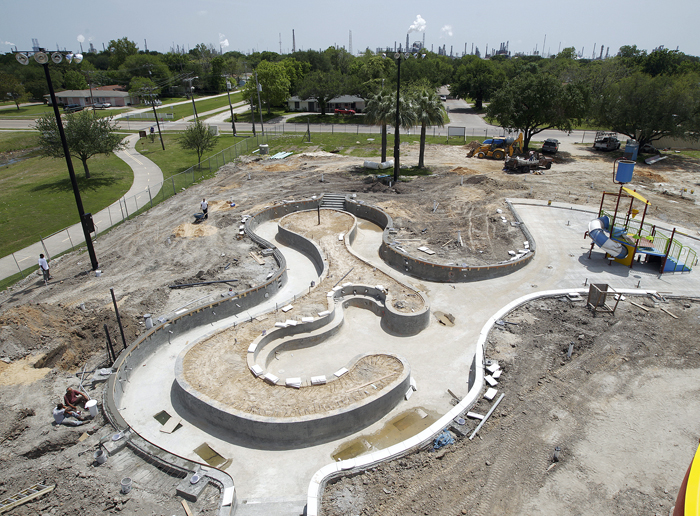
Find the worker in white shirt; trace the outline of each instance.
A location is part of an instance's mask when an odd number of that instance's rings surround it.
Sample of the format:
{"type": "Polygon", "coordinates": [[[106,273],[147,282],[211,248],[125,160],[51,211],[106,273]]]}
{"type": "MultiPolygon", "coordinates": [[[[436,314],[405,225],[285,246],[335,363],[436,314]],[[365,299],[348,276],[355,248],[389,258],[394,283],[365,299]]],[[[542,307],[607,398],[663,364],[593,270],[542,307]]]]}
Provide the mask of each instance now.
{"type": "Polygon", "coordinates": [[[203,198],[202,202],[200,203],[203,214],[205,219],[208,219],[208,204],[206,200],[206,199],[203,198]]]}

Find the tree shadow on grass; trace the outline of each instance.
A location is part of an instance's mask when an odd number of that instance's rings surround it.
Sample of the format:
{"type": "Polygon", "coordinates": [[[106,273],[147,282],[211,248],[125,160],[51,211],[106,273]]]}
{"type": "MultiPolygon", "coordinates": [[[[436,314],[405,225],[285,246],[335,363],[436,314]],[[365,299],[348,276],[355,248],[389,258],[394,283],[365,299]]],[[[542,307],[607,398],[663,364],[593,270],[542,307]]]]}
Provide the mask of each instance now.
{"type": "MultiPolygon", "coordinates": [[[[120,180],[116,177],[110,176],[94,176],[90,179],[77,177],[78,188],[82,192],[91,191],[95,191],[102,188],[112,186],[120,180]]],[[[64,178],[32,187],[30,191],[35,192],[51,192],[55,193],[68,192],[72,192],[72,185],[69,177],[64,178]]]]}

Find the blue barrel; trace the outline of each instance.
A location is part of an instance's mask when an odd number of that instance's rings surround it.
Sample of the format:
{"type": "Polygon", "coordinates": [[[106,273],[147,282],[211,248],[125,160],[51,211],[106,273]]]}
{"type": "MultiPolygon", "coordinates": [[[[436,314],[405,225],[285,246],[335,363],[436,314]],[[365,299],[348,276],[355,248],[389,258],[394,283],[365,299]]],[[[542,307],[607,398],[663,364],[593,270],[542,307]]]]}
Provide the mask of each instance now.
{"type": "Polygon", "coordinates": [[[635,163],[635,161],[626,160],[622,160],[618,162],[618,165],[615,178],[617,183],[628,183],[632,180],[635,163]]]}
{"type": "Polygon", "coordinates": [[[638,153],[639,147],[639,143],[635,140],[627,140],[624,151],[624,159],[629,160],[636,161],[638,153]]]}

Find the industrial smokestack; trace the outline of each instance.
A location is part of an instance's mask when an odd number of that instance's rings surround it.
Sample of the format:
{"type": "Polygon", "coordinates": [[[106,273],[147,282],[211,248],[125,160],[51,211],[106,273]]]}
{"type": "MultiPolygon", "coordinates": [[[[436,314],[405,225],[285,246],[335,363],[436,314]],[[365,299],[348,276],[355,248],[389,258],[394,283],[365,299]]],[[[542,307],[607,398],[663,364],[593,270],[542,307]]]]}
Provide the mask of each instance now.
{"type": "Polygon", "coordinates": [[[295,39],[295,33],[294,29],[292,30],[293,36],[293,44],[292,51],[293,53],[296,52],[295,39]]]}
{"type": "Polygon", "coordinates": [[[407,32],[406,41],[406,48],[405,46],[406,51],[409,51],[409,35],[407,32]]]}

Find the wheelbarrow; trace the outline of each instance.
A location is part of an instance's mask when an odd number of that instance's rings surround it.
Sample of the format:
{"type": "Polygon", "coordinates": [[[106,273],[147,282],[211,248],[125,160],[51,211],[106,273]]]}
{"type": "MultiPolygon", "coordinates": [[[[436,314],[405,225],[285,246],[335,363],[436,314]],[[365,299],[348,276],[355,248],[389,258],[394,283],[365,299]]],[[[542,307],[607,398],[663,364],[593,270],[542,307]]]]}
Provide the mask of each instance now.
{"type": "Polygon", "coordinates": [[[203,213],[195,213],[194,215],[195,221],[194,219],[194,224],[198,224],[204,221],[205,219],[205,214],[203,213]]]}

